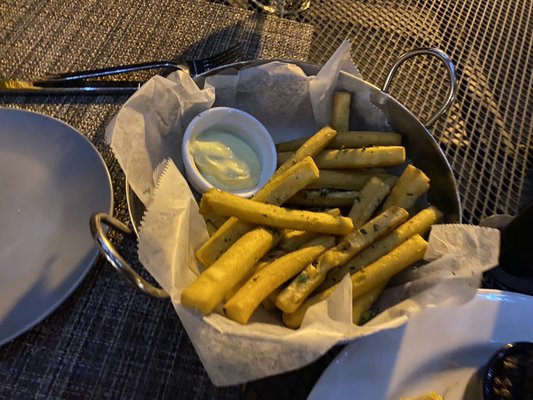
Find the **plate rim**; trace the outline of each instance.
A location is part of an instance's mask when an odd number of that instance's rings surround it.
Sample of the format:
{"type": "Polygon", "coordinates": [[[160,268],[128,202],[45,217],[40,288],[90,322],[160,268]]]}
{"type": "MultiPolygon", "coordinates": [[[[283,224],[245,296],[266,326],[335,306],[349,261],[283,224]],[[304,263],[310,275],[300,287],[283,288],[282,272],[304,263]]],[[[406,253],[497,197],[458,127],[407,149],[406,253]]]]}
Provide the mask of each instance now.
{"type": "MultiPolygon", "coordinates": [[[[47,307],[47,310],[27,324],[25,324],[10,335],[4,338],[0,337],[0,348],[14,340],[38,325],[55,311],[65,302],[80,285],[95,264],[99,256],[99,250],[95,241],[92,250],[90,253],[89,262],[75,281],[54,303],[47,307]]],[[[108,212],[111,214],[114,209],[114,189],[113,184],[109,170],[102,155],[88,137],[84,135],[81,131],[75,128],[71,125],[57,118],[42,113],[24,109],[5,107],[0,107],[0,113],[6,112],[11,113],[27,114],[32,116],[51,120],[58,124],[62,125],[82,139],[82,140],[91,150],[97,157],[103,167],[105,174],[109,190],[109,199],[108,197],[109,208],[108,212]]],[[[87,221],[87,229],[89,229],[89,221],[87,221]]]]}
{"type": "MultiPolygon", "coordinates": [[[[335,365],[339,363],[342,359],[346,357],[347,353],[351,351],[351,347],[355,347],[357,345],[358,339],[346,345],[347,346],[338,353],[323,371],[313,386],[308,396],[308,399],[312,400],[320,398],[316,392],[320,386],[326,387],[328,383],[326,379],[326,375],[331,373],[335,365]]],[[[497,296],[497,302],[505,301],[504,299],[509,298],[526,300],[533,304],[533,296],[521,293],[496,289],[478,288],[474,296],[470,301],[470,302],[477,298],[487,301],[492,301],[489,296],[497,296]]],[[[371,336],[366,336],[359,339],[364,339],[371,336]]],[[[457,307],[468,304],[469,302],[467,302],[457,307]]]]}

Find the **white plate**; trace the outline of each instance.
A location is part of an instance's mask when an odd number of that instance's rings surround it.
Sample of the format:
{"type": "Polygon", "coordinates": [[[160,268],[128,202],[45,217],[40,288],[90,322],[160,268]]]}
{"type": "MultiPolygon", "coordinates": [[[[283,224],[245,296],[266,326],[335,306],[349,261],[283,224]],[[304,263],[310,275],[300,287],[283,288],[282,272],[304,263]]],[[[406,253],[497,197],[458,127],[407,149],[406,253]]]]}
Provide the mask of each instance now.
{"type": "Polygon", "coordinates": [[[445,396],[446,400],[461,400],[469,379],[477,369],[486,363],[495,350],[506,343],[516,341],[533,341],[533,297],[509,292],[480,289],[473,301],[459,307],[431,309],[399,328],[360,339],[346,347],[325,371],[311,392],[309,399],[366,399],[379,400],[384,399],[397,400],[405,396],[415,396],[433,391],[445,396]]]}
{"type": "Polygon", "coordinates": [[[95,212],[112,212],[112,190],[108,171],[100,155],[88,139],[71,127],[59,121],[43,115],[19,110],[0,108],[0,346],[35,325],[60,305],[79,284],[96,259],[98,251],[89,229],[90,215],[95,212]]]}

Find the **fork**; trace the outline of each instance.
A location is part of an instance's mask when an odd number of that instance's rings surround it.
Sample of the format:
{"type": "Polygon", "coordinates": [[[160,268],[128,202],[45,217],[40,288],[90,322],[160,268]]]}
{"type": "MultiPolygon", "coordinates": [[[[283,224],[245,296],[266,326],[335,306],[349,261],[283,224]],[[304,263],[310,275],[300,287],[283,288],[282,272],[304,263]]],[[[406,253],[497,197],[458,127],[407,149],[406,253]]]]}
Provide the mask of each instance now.
{"type": "Polygon", "coordinates": [[[60,82],[77,81],[85,79],[96,78],[133,72],[161,68],[166,68],[174,70],[181,69],[187,71],[194,76],[198,75],[208,70],[227,64],[238,61],[242,57],[243,49],[242,43],[238,42],[221,52],[206,58],[185,60],[181,62],[167,61],[157,61],[116,66],[98,69],[76,71],[64,73],[50,74],[39,82],[42,83],[52,84],[56,82],[60,82]]]}

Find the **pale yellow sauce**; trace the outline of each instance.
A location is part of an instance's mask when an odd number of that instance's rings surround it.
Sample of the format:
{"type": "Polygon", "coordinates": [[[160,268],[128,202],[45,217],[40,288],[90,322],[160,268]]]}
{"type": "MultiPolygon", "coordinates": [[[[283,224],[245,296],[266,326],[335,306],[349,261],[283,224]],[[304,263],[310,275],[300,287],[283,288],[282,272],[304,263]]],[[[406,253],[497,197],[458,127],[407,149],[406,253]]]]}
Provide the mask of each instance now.
{"type": "Polygon", "coordinates": [[[216,130],[212,130],[201,133],[192,144],[190,150],[197,168],[205,179],[214,186],[227,191],[248,189],[257,185],[260,177],[261,167],[256,154],[250,146],[238,137],[230,133],[216,130]]]}

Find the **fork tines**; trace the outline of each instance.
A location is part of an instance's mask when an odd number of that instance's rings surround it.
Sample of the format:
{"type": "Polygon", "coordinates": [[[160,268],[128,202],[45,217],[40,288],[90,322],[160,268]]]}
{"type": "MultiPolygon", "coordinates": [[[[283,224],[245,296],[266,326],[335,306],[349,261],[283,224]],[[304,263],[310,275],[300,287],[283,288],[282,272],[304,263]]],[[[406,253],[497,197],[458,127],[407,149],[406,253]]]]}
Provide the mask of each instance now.
{"type": "Polygon", "coordinates": [[[237,43],[229,47],[223,51],[208,57],[201,59],[193,60],[190,62],[190,66],[193,71],[193,75],[197,75],[214,68],[220,66],[234,62],[239,61],[242,56],[243,48],[242,42],[237,42],[237,43]]]}

